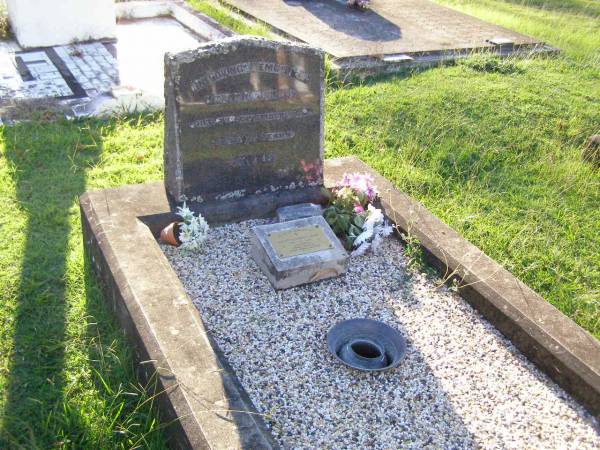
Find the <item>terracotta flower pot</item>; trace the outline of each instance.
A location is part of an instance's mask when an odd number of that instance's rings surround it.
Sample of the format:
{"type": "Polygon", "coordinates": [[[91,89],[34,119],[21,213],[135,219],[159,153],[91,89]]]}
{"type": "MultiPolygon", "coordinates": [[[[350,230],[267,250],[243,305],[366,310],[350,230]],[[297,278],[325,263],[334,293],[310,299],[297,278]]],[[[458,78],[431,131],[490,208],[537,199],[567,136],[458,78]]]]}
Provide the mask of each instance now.
{"type": "Polygon", "coordinates": [[[176,247],[180,245],[181,243],[178,237],[179,233],[179,228],[180,222],[172,222],[163,229],[160,234],[160,240],[165,243],[176,247]]]}

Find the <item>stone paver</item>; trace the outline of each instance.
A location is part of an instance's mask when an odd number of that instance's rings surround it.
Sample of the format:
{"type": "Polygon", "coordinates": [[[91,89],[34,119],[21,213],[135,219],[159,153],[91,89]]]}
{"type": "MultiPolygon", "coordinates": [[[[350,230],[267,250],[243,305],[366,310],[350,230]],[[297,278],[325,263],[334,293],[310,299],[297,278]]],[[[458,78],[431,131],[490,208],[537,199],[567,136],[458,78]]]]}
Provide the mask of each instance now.
{"type": "Polygon", "coordinates": [[[19,52],[12,55],[2,54],[0,69],[2,73],[0,80],[0,99],[13,98],[17,99],[24,98],[35,99],[49,97],[66,97],[73,96],[73,92],[70,88],[57,68],[50,59],[45,50],[26,52],[19,52]]]}

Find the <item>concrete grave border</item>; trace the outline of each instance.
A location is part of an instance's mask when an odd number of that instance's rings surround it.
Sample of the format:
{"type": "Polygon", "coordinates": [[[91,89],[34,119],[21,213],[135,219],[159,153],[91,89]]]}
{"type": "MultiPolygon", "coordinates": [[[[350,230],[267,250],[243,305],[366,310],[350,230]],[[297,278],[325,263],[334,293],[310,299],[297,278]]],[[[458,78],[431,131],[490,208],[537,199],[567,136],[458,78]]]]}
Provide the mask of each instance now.
{"type": "Polygon", "coordinates": [[[164,1],[148,0],[141,1],[132,1],[117,3],[115,5],[115,12],[117,20],[126,20],[145,19],[159,17],[170,17],[200,37],[209,41],[229,37],[236,34],[213,19],[193,9],[183,1],[179,0],[168,0],[164,1]]]}
{"type": "MultiPolygon", "coordinates": [[[[277,444],[220,351],[207,333],[198,313],[156,241],[160,229],[175,218],[162,182],[85,193],[80,199],[86,260],[100,282],[107,305],[114,311],[132,345],[140,376],[146,380],[156,375],[161,419],[167,426],[170,447],[178,448],[278,448],[277,444]]],[[[565,316],[485,254],[435,217],[421,204],[394,188],[392,184],[358,159],[351,157],[325,161],[325,181],[328,186],[339,180],[344,172],[367,172],[373,175],[380,191],[386,214],[404,232],[408,232],[419,240],[430,262],[449,278],[458,279],[461,295],[506,336],[537,366],[600,419],[600,342],[565,316]]],[[[262,216],[273,212],[265,208],[255,213],[262,216]]],[[[215,216],[205,216],[210,222],[215,216]]]]}
{"type": "MultiPolygon", "coordinates": [[[[525,57],[539,54],[546,55],[559,54],[561,50],[538,40],[530,39],[536,42],[517,44],[501,39],[488,41],[477,47],[389,54],[353,56],[338,56],[326,52],[330,57],[330,67],[342,81],[357,77],[361,78],[398,73],[407,73],[416,69],[424,69],[438,67],[442,64],[449,64],[477,53],[492,54],[503,58],[511,56],[518,56],[525,57]]],[[[316,43],[306,41],[252,13],[234,2],[226,0],[217,0],[221,5],[231,8],[230,14],[249,23],[265,25],[271,34],[279,39],[286,39],[291,41],[302,42],[315,47],[319,47],[316,43]]],[[[458,12],[446,6],[437,5],[452,12],[458,12]]],[[[465,13],[460,13],[466,16],[471,16],[465,13]]]]}

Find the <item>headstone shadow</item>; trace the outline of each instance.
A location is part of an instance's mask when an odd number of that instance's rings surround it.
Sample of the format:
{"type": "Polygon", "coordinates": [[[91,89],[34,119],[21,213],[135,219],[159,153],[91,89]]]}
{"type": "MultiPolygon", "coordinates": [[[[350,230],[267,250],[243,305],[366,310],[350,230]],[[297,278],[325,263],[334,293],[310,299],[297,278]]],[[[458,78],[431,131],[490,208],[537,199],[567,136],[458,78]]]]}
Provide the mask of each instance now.
{"type": "Polygon", "coordinates": [[[285,0],[285,2],[291,6],[301,7],[334,30],[341,32],[352,38],[368,41],[379,42],[393,41],[401,38],[402,34],[401,30],[398,26],[379,14],[373,10],[360,11],[348,8],[345,1],[341,0],[334,1],[328,0],[307,0],[299,1],[285,0]]]}

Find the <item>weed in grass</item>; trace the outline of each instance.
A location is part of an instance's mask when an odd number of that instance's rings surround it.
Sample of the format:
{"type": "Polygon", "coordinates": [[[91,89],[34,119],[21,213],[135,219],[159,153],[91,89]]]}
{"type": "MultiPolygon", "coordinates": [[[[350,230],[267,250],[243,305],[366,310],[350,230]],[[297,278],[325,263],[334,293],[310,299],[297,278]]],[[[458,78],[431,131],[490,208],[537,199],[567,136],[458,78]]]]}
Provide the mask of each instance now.
{"type": "Polygon", "coordinates": [[[6,5],[2,2],[0,2],[0,40],[5,40],[10,39],[12,35],[8,18],[8,13],[6,9],[6,5]]]}
{"type": "Polygon", "coordinates": [[[475,54],[460,61],[461,64],[477,72],[482,72],[506,74],[523,73],[524,69],[520,66],[515,58],[503,58],[491,54],[481,53],[479,54],[475,54]]]}
{"type": "Polygon", "coordinates": [[[596,169],[600,169],[600,135],[595,135],[590,137],[584,148],[582,152],[582,159],[587,162],[596,169]]]}

